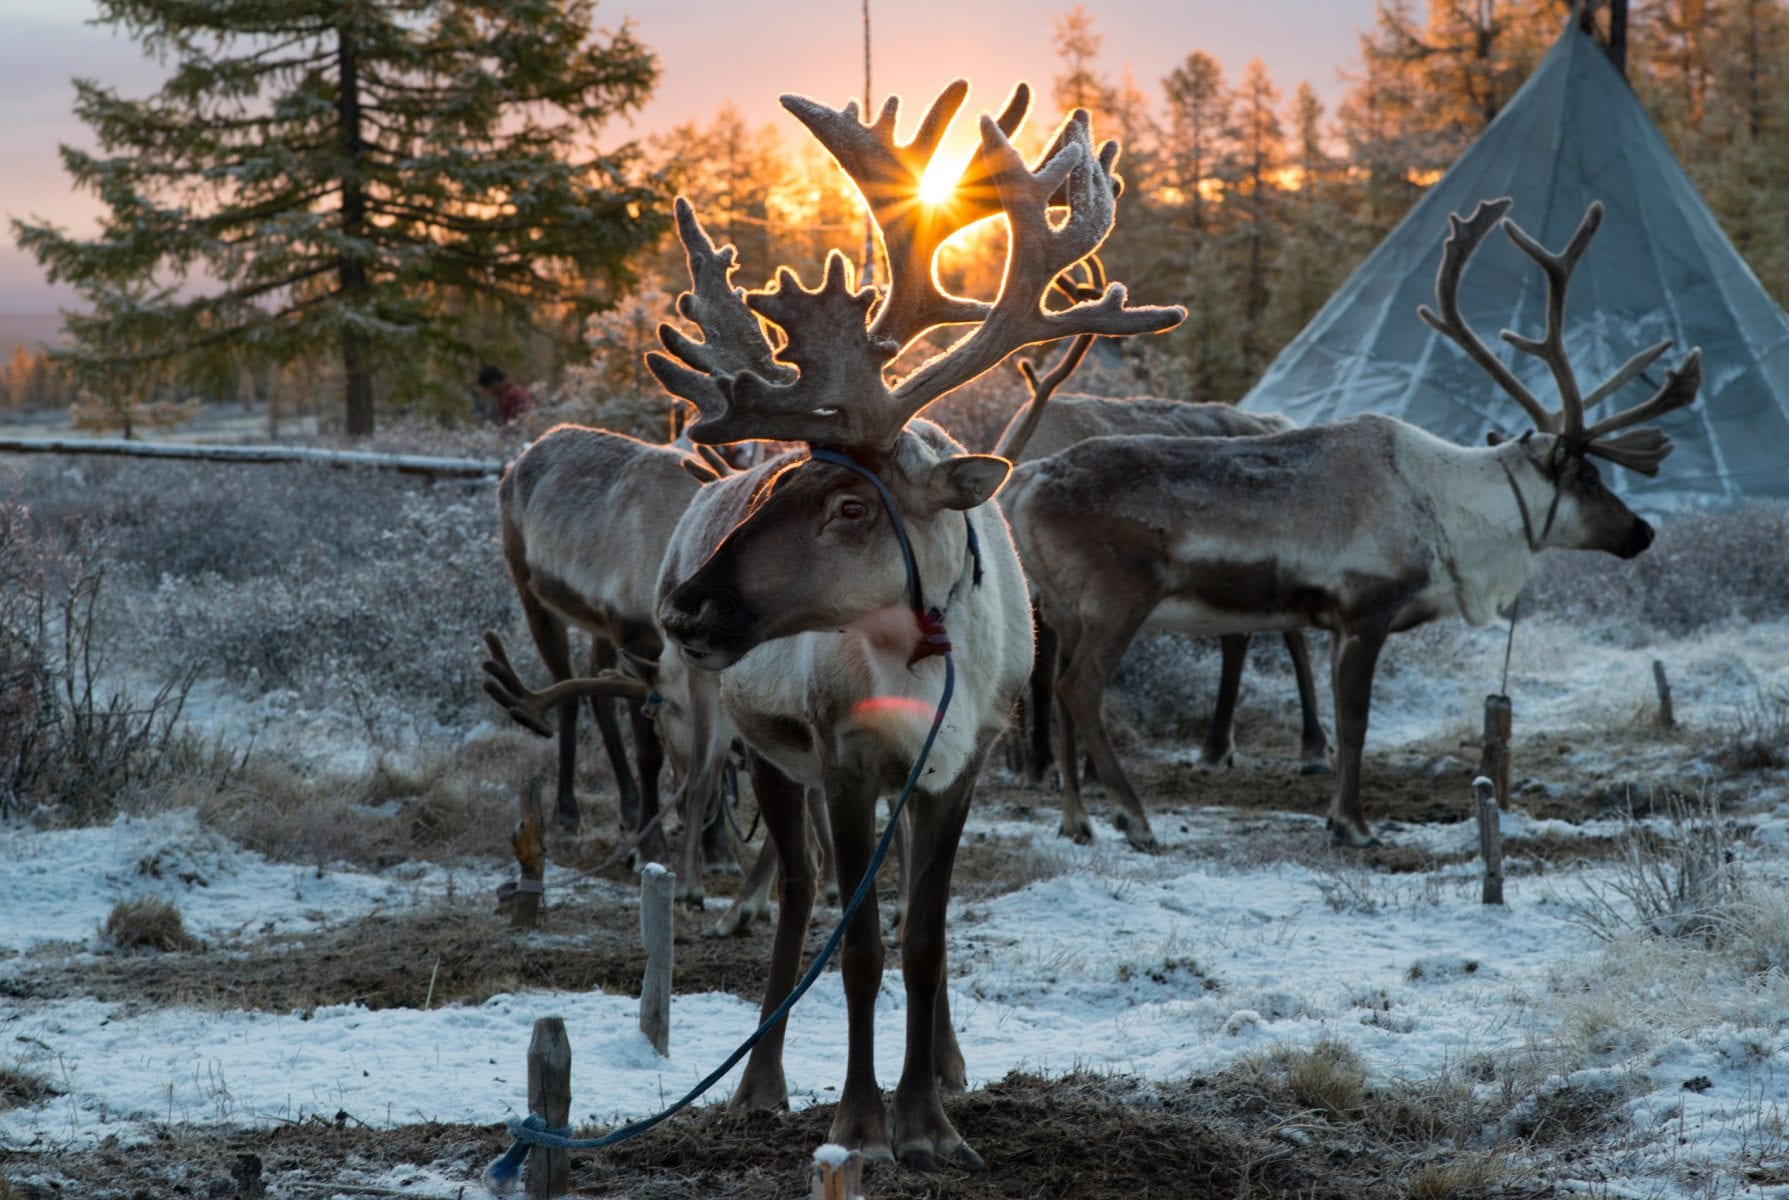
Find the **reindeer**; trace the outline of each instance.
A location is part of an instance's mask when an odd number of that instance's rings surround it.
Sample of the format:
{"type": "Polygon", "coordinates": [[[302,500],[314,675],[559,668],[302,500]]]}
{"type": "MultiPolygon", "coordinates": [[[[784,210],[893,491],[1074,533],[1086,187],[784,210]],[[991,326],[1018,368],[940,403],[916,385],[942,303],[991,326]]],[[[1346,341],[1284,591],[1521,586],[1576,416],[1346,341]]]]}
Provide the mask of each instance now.
{"type": "MultiPolygon", "coordinates": [[[[725,478],[706,488],[679,524],[670,553],[693,570],[668,572],[659,622],[693,667],[718,672],[721,702],[747,745],[750,775],[780,862],[780,901],[764,1010],[767,1016],[794,985],[815,890],[803,847],[803,787],[824,790],[842,891],[855,890],[871,857],[876,796],[908,773],[939,698],[945,666],[931,655],[949,623],[956,692],[910,807],[914,859],[902,959],[908,1002],[906,1059],[889,1119],[873,1068],[873,1012],[885,958],[874,891],[848,927],[842,965],[850,1030],[847,1071],[830,1140],[926,1169],[945,1161],[982,1165],[945,1116],[939,1086],[965,1082],[945,994],[944,920],[955,853],[978,771],[1030,668],[1032,640],[1026,585],[1003,519],[989,501],[1011,470],[1006,460],[968,453],[918,413],[937,398],[983,373],[1019,347],[1084,332],[1117,335],[1163,330],[1181,319],[1181,310],[1131,307],[1117,284],[1100,298],[1052,311],[1042,301],[1055,275],[1097,249],[1113,225],[1115,143],[1095,151],[1084,111],[1066,120],[1035,170],[1027,169],[1008,139],[1029,103],[1021,86],[998,119],[982,116],[981,147],[948,207],[919,204],[919,178],[968,90],[957,80],[934,101],[909,144],[895,143],[896,99],[867,127],[853,103],[838,111],[796,95],[782,100],[857,182],[879,226],[890,270],[886,293],[854,288],[849,264],[834,250],[813,292],[784,267],[772,287],[747,294],[712,284],[715,249],[681,199],[677,221],[689,258],[701,343],[661,327],[666,352],[648,359],[661,384],[701,413],[689,436],[702,445],[762,437],[807,442],[815,453],[725,478]],[[992,304],[946,294],[931,271],[938,244],[967,223],[1001,213],[1009,226],[1005,277],[992,304]],[[973,323],[974,331],[891,387],[884,377],[891,361],[928,328],[973,323]],[[890,521],[897,510],[909,538],[921,624],[909,613],[908,578],[890,521]],[[787,341],[774,350],[757,317],[781,330],[787,341]]],[[[736,1107],[784,1106],[781,1025],[757,1043],[733,1099],[736,1107]]]]}
{"type": "MultiPolygon", "coordinates": [[[[1226,404],[1143,397],[1122,399],[1072,394],[1051,398],[1055,389],[1071,375],[1090,348],[1093,338],[1076,337],[1042,378],[1031,364],[1020,360],[1019,367],[1031,395],[1010,420],[993,452],[1017,464],[1044,458],[1095,437],[1135,434],[1226,437],[1259,435],[1292,429],[1294,423],[1283,415],[1246,413],[1226,404]]],[[[1058,647],[1055,631],[1042,619],[1036,621],[1037,651],[1025,708],[1030,742],[1020,757],[1031,782],[1040,783],[1051,760],[1050,719],[1058,647]]],[[[1240,633],[1221,636],[1220,682],[1209,731],[1200,757],[1213,768],[1232,762],[1234,713],[1251,636],[1240,633]]],[[[1319,718],[1307,644],[1302,630],[1287,630],[1282,635],[1293,663],[1302,716],[1300,773],[1315,774],[1328,771],[1329,744],[1319,718]]],[[[1091,826],[1060,831],[1083,841],[1091,839],[1091,826]]],[[[1097,263],[1090,263],[1087,282],[1074,285],[1077,293],[1099,278],[1097,263]]],[[[1096,525],[1083,526],[1084,537],[1097,538],[1102,534],[1096,525]]]]}
{"type": "MultiPolygon", "coordinates": [[[[575,831],[580,821],[574,787],[578,699],[587,696],[617,780],[622,831],[629,834],[656,819],[664,746],[644,702],[657,679],[663,643],[655,621],[657,575],[677,521],[704,483],[717,477],[717,468],[704,458],[597,428],[560,424],[547,432],[508,467],[498,488],[503,552],[536,647],[556,684],[573,679],[567,626],[584,628],[591,640],[590,676],[604,676],[599,686],[561,688],[550,707],[521,685],[494,635],[486,635],[503,673],[492,671],[499,698],[525,726],[547,737],[546,712],[557,708],[558,768],[556,820],[562,830],[575,831]],[[632,724],[639,777],[630,770],[613,705],[624,702],[632,724]],[[631,677],[608,674],[619,654],[629,665],[631,677]]],[[[725,751],[715,760],[707,743],[694,747],[677,731],[673,767],[684,777],[687,835],[678,888],[685,901],[701,904],[701,852],[714,865],[732,864],[724,823],[702,820],[725,751]]],[[[664,836],[656,826],[645,835],[637,853],[647,861],[668,861],[664,836]]]]}
{"type": "MultiPolygon", "coordinates": [[[[1198,635],[1313,626],[1331,632],[1333,686],[1340,747],[1330,827],[1337,839],[1358,845],[1373,841],[1360,799],[1360,769],[1375,663],[1388,635],[1452,614],[1482,625],[1515,599],[1547,547],[1592,549],[1632,558],[1651,544],[1654,530],[1604,487],[1589,455],[1651,475],[1673,446],[1656,427],[1616,432],[1694,402],[1700,379],[1700,351],[1692,350],[1646,402],[1587,426],[1585,412],[1637,377],[1670,347],[1667,341],[1641,351],[1590,392],[1581,391],[1562,344],[1566,284],[1602,217],[1594,203],[1564,250],[1552,254],[1505,217],[1512,201],[1482,202],[1469,219],[1453,215],[1437,278],[1437,312],[1423,307],[1421,318],[1466,350],[1527,413],[1535,428],[1512,441],[1493,436],[1489,447],[1462,448],[1388,416],[1366,415],[1332,425],[1259,437],[1226,439],[1138,436],[1095,439],[1015,470],[1004,500],[1047,620],[1061,633],[1063,669],[1055,689],[1069,720],[1064,761],[1072,761],[1074,728],[1085,734],[1100,778],[1119,805],[1115,823],[1141,849],[1154,843],[1145,814],[1115,755],[1100,712],[1104,686],[1130,638],[1145,622],[1198,635]],[[1498,222],[1518,248],[1544,270],[1548,287],[1547,326],[1540,340],[1504,333],[1511,345],[1544,361],[1559,391],[1560,409],[1547,410],[1465,324],[1457,304],[1461,277],[1474,250],[1498,222]],[[1082,532],[1091,523],[1103,532],[1096,542],[1082,532]]],[[[1065,772],[1064,828],[1088,826],[1072,772],[1065,772]]]]}

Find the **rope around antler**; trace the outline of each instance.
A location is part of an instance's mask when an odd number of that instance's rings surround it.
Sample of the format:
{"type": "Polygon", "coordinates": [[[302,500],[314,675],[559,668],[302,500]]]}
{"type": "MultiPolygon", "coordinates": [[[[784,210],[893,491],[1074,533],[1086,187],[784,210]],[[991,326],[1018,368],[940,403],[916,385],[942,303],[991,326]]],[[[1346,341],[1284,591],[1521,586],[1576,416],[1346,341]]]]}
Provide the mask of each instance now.
{"type": "MultiPolygon", "coordinates": [[[[941,644],[945,675],[941,698],[919,753],[890,812],[888,822],[861,879],[834,930],[804,976],[770,1015],[718,1066],[679,1099],[656,1114],[628,1124],[597,1138],[570,1138],[570,1127],[548,1127],[543,1119],[534,1115],[507,1122],[514,1143],[485,1169],[480,1179],[493,1194],[504,1195],[513,1188],[530,1145],[565,1150],[598,1150],[638,1137],[696,1101],[725,1076],[766,1034],[779,1025],[822,974],[859,909],[875,885],[876,877],[887,855],[905,807],[922,774],[950,704],[955,686],[954,663],[947,639],[941,644]]],[[[905,554],[910,594],[914,599],[915,615],[925,630],[929,616],[916,609],[923,592],[900,513],[886,487],[868,468],[850,461],[845,464],[876,483],[905,554]]],[[[944,632],[936,618],[930,618],[940,636],[944,632]]]]}

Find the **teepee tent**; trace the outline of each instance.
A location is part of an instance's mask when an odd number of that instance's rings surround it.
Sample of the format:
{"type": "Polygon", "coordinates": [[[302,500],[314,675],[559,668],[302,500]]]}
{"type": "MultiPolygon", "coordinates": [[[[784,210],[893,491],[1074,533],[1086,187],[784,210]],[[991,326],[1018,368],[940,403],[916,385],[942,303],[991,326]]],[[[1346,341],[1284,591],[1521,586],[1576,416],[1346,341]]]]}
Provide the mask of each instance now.
{"type": "MultiPolygon", "coordinates": [[[[1419,321],[1416,309],[1433,302],[1434,280],[1450,213],[1469,214],[1480,199],[1512,196],[1511,218],[1551,249],[1563,246],[1593,199],[1607,208],[1601,229],[1572,276],[1566,311],[1565,345],[1586,389],[1608,376],[1634,351],[1668,337],[1677,344],[1652,369],[1605,402],[1608,412],[1644,401],[1691,346],[1703,348],[1703,384],[1697,404],[1659,422],[1677,445],[1654,480],[1605,465],[1604,478],[1644,508],[1667,509],[1789,494],[1789,321],[1725,236],[1627,84],[1591,36],[1569,27],[1507,107],[1280,354],[1241,405],[1257,411],[1280,411],[1307,425],[1369,412],[1391,414],[1459,443],[1479,442],[1488,431],[1527,428],[1521,409],[1455,346],[1419,321]]],[[[1545,284],[1541,272],[1499,233],[1485,240],[1467,271],[1459,294],[1467,321],[1543,403],[1556,394],[1545,366],[1495,336],[1503,328],[1538,337],[1545,324],[1545,284]]]]}

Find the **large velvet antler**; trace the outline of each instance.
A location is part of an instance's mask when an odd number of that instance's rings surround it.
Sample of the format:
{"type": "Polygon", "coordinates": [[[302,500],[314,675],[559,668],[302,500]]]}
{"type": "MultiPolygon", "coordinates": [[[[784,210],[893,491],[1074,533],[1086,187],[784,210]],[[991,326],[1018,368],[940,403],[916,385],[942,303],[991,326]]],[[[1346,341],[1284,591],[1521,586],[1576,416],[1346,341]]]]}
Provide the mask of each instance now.
{"type": "Polygon", "coordinates": [[[1561,456],[1591,454],[1651,476],[1674,445],[1658,428],[1640,429],[1616,438],[1609,434],[1693,403],[1700,384],[1700,350],[1693,348],[1648,401],[1586,427],[1584,413],[1639,376],[1673,345],[1668,339],[1636,352],[1593,390],[1584,394],[1565,350],[1563,336],[1564,306],[1572,272],[1598,229],[1604,212],[1600,200],[1592,202],[1563,250],[1551,252],[1507,216],[1512,200],[1481,201],[1468,219],[1452,213],[1436,284],[1437,313],[1425,306],[1418,309],[1420,318],[1455,342],[1525,409],[1539,431],[1557,435],[1561,456]],[[1547,364],[1559,394],[1560,408],[1550,412],[1471,331],[1459,310],[1458,291],[1468,261],[1491,228],[1499,224],[1516,248],[1542,268],[1547,280],[1546,328],[1538,340],[1504,330],[1503,340],[1547,364]]]}
{"type": "MultiPolygon", "coordinates": [[[[1113,172],[1118,147],[1109,141],[1095,153],[1087,113],[1078,111],[1065,120],[1041,166],[1029,170],[1013,147],[1002,121],[1015,125],[1025,93],[1019,89],[1000,120],[982,116],[979,166],[965,173],[970,183],[986,177],[1009,227],[1006,267],[998,296],[991,305],[948,296],[936,287],[915,292],[915,263],[935,252],[934,227],[910,225],[890,245],[905,292],[885,298],[873,322],[865,324],[875,294],[854,286],[850,265],[836,251],[829,257],[821,287],[808,292],[788,269],[780,271],[773,287],[745,295],[743,305],[783,330],[788,339],[767,371],[757,357],[762,330],[738,331],[750,353],[709,355],[713,366],[692,354],[687,339],[662,334],[669,355],[649,355],[654,372],[670,391],[696,405],[701,417],[687,432],[698,444],[767,438],[876,449],[892,444],[907,421],[938,397],[976,377],[1024,345],[1084,334],[1116,336],[1167,329],[1185,317],[1180,307],[1128,307],[1124,286],[1111,283],[1099,296],[1052,311],[1042,302],[1059,274],[1096,251],[1113,226],[1119,184],[1113,172]],[[882,372],[910,337],[927,326],[958,320],[979,320],[978,328],[890,389],[882,372]],[[1068,210],[1053,221],[1052,207],[1068,210]]],[[[933,105],[914,140],[903,148],[893,145],[893,104],[871,128],[857,123],[853,106],[839,112],[796,105],[874,184],[866,194],[885,198],[901,179],[911,187],[962,97],[955,84],[933,105]]],[[[695,270],[720,255],[681,205],[678,224],[689,250],[694,294],[735,293],[704,282],[695,270]]],[[[717,304],[723,313],[736,318],[736,305],[717,304]]]]}

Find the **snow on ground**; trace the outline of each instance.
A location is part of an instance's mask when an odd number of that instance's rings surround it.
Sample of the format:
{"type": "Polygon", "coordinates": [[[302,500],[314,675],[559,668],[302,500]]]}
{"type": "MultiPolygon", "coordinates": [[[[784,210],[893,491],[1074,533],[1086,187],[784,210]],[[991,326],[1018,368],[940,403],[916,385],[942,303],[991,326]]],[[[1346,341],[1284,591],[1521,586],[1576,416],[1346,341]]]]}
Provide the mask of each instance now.
{"type": "MultiPolygon", "coordinates": [[[[1379,1083],[1456,1074],[1487,1062],[1559,1076],[1548,1086],[1614,1093],[1636,1123],[1618,1147],[1580,1169],[1618,1196],[1626,1180],[1644,1194],[1698,1163],[1740,1178],[1747,1162],[1783,1159],[1789,1094],[1789,985],[1778,967],[1752,975],[1706,953],[1653,944],[1605,948],[1571,920],[1566,899],[1605,878],[1609,868],[1510,879],[1506,909],[1480,906],[1470,869],[1387,877],[1347,865],[1325,868],[1134,856],[1111,837],[1088,849],[1058,843],[1049,817],[1033,824],[977,818],[970,832],[1029,837],[1057,870],[1017,892],[953,907],[950,999],[973,1086],[1021,1069],[1049,1073],[1091,1068],[1168,1081],[1221,1067],[1243,1055],[1335,1037],[1356,1048],[1379,1083]]],[[[67,1093],[37,1107],[0,1112],[0,1145],[91,1144],[108,1135],[139,1136],[152,1122],[255,1123],[345,1111],[375,1126],[420,1121],[491,1122],[525,1106],[524,1051],[537,1016],[564,1015],[574,1046],[574,1120],[604,1122],[653,1112],[717,1064],[753,1026],[756,1006],[723,994],[676,996],[670,1058],[659,1058],[635,1029],[635,1000],[602,994],[527,993],[429,1010],[322,1007],[306,1015],[165,1009],[134,1014],[96,1000],[20,1005],[0,1012],[0,1046],[67,1093]]],[[[421,868],[374,875],[277,865],[218,839],[185,813],[66,832],[0,829],[0,893],[15,898],[0,929],[0,954],[69,941],[73,953],[96,953],[95,929],[116,898],[155,893],[177,899],[191,929],[206,937],[295,928],[376,908],[435,902],[447,887],[440,872],[421,868]]],[[[1629,724],[1648,694],[1651,657],[1669,657],[1684,719],[1722,720],[1756,688],[1789,684],[1789,626],[1730,627],[1688,642],[1636,650],[1585,641],[1565,626],[1536,621],[1519,630],[1511,684],[1520,720],[1569,733],[1629,724]]],[[[1370,749],[1449,742],[1477,716],[1489,657],[1501,666],[1502,632],[1457,630],[1415,646],[1380,685],[1370,749]]],[[[795,1011],[785,1059],[795,1105],[831,1100],[843,1077],[845,1019],[838,974],[829,972],[795,1011]]],[[[905,999],[891,969],[878,1008],[880,1072],[889,1084],[898,1073],[905,999]]],[[[1232,815],[1207,809],[1162,826],[1170,847],[1231,836],[1232,815]]],[[[1761,795],[1762,854],[1772,854],[1789,828],[1789,797],[1761,795]]],[[[1427,825],[1393,835],[1430,849],[1472,844],[1471,828],[1427,825]]],[[[1293,814],[1278,818],[1291,836],[1320,838],[1320,822],[1293,814]]],[[[1753,867],[1768,877],[1782,866],[1769,857],[1753,867]]],[[[1609,832],[1547,822],[1557,832],[1609,832]]]]}

